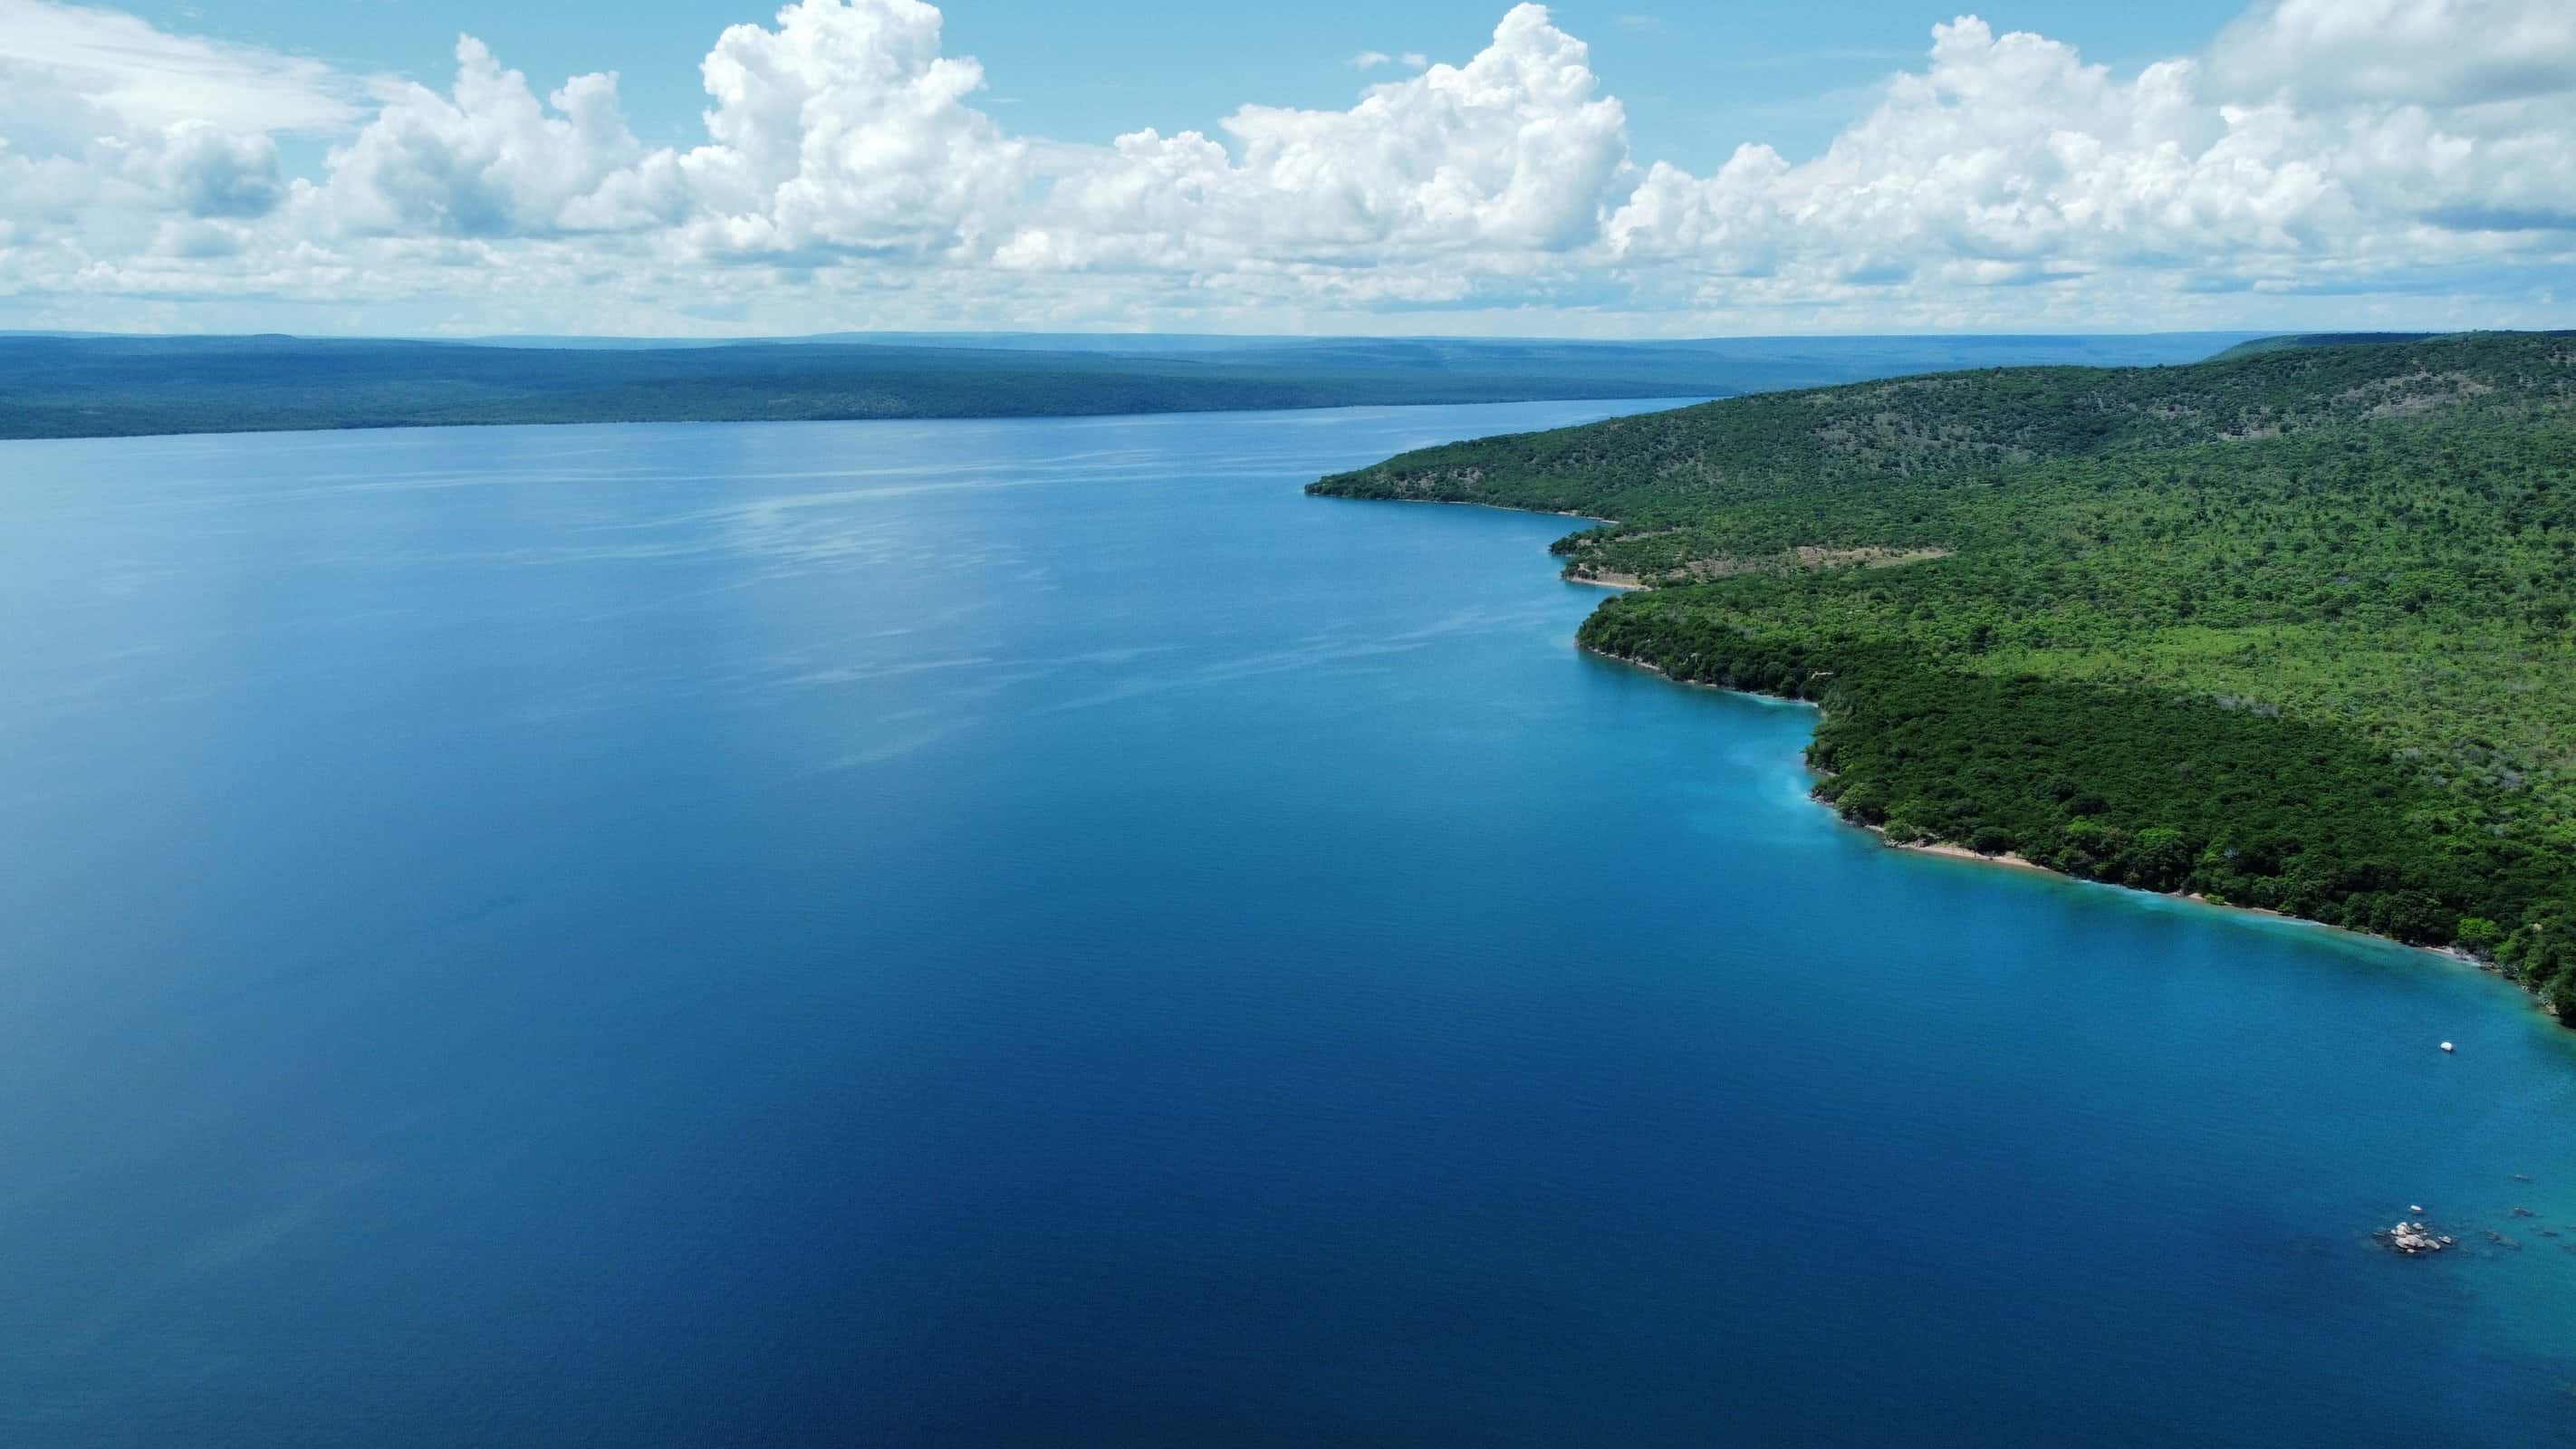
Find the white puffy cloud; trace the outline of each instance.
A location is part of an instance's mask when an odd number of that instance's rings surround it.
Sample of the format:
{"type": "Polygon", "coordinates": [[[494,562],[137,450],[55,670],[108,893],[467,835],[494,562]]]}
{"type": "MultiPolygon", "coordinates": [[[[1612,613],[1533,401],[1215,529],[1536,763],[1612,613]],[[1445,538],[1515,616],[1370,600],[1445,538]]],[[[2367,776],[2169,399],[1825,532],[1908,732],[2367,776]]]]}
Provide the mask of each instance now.
{"type": "Polygon", "coordinates": [[[929,253],[955,249],[1020,192],[1027,148],[965,102],[984,82],[977,63],[941,54],[941,12],[920,0],[801,0],[778,13],[775,29],[740,24],[724,31],[702,65],[709,145],[645,152],[622,117],[614,74],[575,76],[541,103],[526,80],[470,35],[457,43],[458,76],[450,96],[407,85],[331,161],[330,200],[341,223],[362,232],[502,238],[668,226],[694,250],[726,254],[929,253]]]}
{"type": "Polygon", "coordinates": [[[1082,158],[1057,177],[1033,224],[1018,231],[998,252],[1001,265],[1023,269],[1168,268],[1199,272],[1257,262],[1304,264],[1321,277],[1334,268],[1372,268],[1476,257],[1502,271],[1519,271],[1592,242],[1627,164],[1624,112],[1616,99],[1602,95],[1584,44],[1553,25],[1544,6],[1522,4],[1504,16],[1488,47],[1462,66],[1434,65],[1415,77],[1376,86],[1348,111],[1322,111],[1246,106],[1222,122],[1234,150],[1193,130],[1168,137],[1151,130],[1121,136],[1108,154],[1082,158]]]}
{"type": "Polygon", "coordinates": [[[131,290],[119,284],[128,264],[158,269],[152,290],[193,293],[224,285],[216,263],[241,251],[251,227],[281,210],[294,186],[281,168],[278,136],[310,136],[343,129],[358,116],[369,84],[309,61],[167,34],[127,15],[31,0],[0,0],[0,297],[51,297],[69,326],[117,325],[127,317],[131,290]]]}
{"type": "Polygon", "coordinates": [[[726,29],[703,65],[712,143],[669,161],[705,213],[688,227],[693,240],[715,250],[748,253],[841,249],[870,254],[942,254],[975,244],[1026,185],[1027,147],[966,101],[985,84],[980,64],[941,53],[941,12],[920,0],[803,0],[780,11],[775,30],[742,24],[726,29]]]}
{"type": "Polygon", "coordinates": [[[286,194],[276,142],[268,134],[234,135],[203,119],[177,122],[165,129],[154,162],[158,182],[194,218],[256,218],[275,210],[286,194]]]}
{"type": "Polygon", "coordinates": [[[2561,0],[2266,0],[2195,53],[2124,72],[2087,62],[2072,44],[1960,17],[1934,27],[1925,58],[1889,78],[1822,152],[1796,159],[1754,138],[1708,156],[1632,156],[1626,115],[1580,41],[1534,3],[1509,8],[1482,49],[1458,63],[1365,50],[1351,64],[1382,76],[1341,110],[1243,105],[1208,131],[1137,130],[1103,144],[1016,136],[978,105],[982,66],[944,51],[940,10],[922,0],[804,0],[718,35],[702,66],[706,135],[698,145],[646,148],[624,119],[615,75],[579,75],[544,93],[468,36],[447,89],[340,76],[308,61],[172,36],[131,17],[32,0],[0,0],[0,296],[51,298],[55,325],[98,325],[121,297],[310,303],[341,319],[403,316],[472,330],[791,331],[850,325],[1132,325],[1421,330],[1460,330],[1655,332],[1839,328],[2530,323],[2533,293],[2576,277],[2576,10],[2561,0]],[[319,171],[287,175],[280,136],[331,139],[319,171]]]}
{"type": "MultiPolygon", "coordinates": [[[[1927,69],[1891,80],[1875,110],[1836,138],[1823,156],[1794,166],[1766,148],[1748,147],[1706,179],[1659,163],[1604,230],[1610,251],[1634,265],[1662,263],[1712,276],[1754,276],[1830,297],[1838,284],[1990,287],[2118,273],[2133,279],[2161,277],[2183,291],[2288,278],[2335,283],[2494,252],[2455,234],[2562,215],[2576,197],[2576,115],[2544,97],[2448,108],[2373,99],[2301,106],[2279,85],[2247,102],[2241,82],[2216,83],[2198,58],[2165,60],[2123,80],[2062,43],[1965,18],[1937,28],[1927,69]]],[[[2313,19],[2296,0],[2230,30],[2227,45],[2245,45],[2255,23],[2294,28],[2313,19]]],[[[2460,7],[2424,0],[2427,14],[2460,7]]]]}
{"type": "Polygon", "coordinates": [[[2125,83],[2058,42],[2022,32],[1997,37],[1982,21],[1967,17],[1937,28],[1928,69],[1893,79],[1877,109],[1834,140],[1822,157],[1794,167],[1766,148],[1747,147],[1706,181],[1660,166],[1608,226],[1609,243],[1623,257],[1709,262],[1719,271],[1759,271],[1780,257],[1812,268],[1883,272],[1966,261],[1965,275],[2017,279],[2115,262],[2172,262],[2221,253],[2289,252],[2312,241],[2321,213],[2336,209],[2328,181],[2269,111],[2219,111],[2196,101],[2190,61],[2159,62],[2125,83]]]}
{"type": "Polygon", "coordinates": [[[1612,254],[1623,261],[1649,263],[1686,262],[1707,274],[1766,277],[1775,271],[1794,220],[1784,206],[1784,182],[1793,168],[1769,145],[1744,144],[1711,176],[1702,180],[1667,162],[1654,162],[1642,182],[1605,225],[1605,240],[1612,254]]]}
{"type": "Polygon", "coordinates": [[[650,209],[625,204],[634,195],[627,174],[644,155],[621,115],[614,74],[575,76],[541,103],[518,71],[503,69],[483,42],[468,36],[457,42],[458,76],[446,97],[417,85],[404,85],[351,142],[332,151],[326,204],[338,224],[361,233],[482,237],[537,234],[641,224],[650,209]]]}
{"type": "Polygon", "coordinates": [[[2361,101],[2470,105],[2576,90],[2576,6],[2527,0],[2267,0],[2223,30],[2211,49],[2210,70],[2218,95],[2255,102],[2280,99],[2311,106],[2361,101]]]}
{"type": "Polygon", "coordinates": [[[1625,115],[1618,100],[1602,95],[1585,45],[1553,25],[1544,6],[1521,3],[1503,17],[1488,47],[1463,66],[1434,65],[1418,77],[1379,86],[1348,111],[1306,111],[1247,105],[1222,124],[1244,153],[1228,184],[1250,191],[1258,206],[1286,208],[1286,215],[1232,218],[1238,226],[1287,226],[1292,238],[1403,237],[1560,251],[1587,239],[1597,224],[1607,189],[1626,160],[1625,115]]]}

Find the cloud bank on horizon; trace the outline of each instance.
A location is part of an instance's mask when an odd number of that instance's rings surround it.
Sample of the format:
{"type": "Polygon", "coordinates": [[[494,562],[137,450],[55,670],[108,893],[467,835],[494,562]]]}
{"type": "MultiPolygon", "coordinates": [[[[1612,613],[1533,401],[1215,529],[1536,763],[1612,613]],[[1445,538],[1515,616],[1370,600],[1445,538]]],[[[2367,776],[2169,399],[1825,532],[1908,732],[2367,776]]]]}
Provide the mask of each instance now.
{"type": "Polygon", "coordinates": [[[1211,134],[1139,130],[1101,144],[1017,135],[977,104],[983,68],[943,50],[941,12],[921,0],[805,0],[718,35],[703,64],[706,140],[688,148],[644,146],[623,117],[615,74],[578,75],[543,93],[469,35],[445,90],[162,31],[131,15],[37,0],[0,0],[0,326],[162,330],[764,332],[887,327],[1119,328],[1684,335],[1726,332],[2568,325],[2576,308],[2576,8],[2558,0],[2264,0],[2191,54],[2118,76],[2062,41],[1961,17],[1934,26],[1923,63],[1892,76],[1821,154],[1797,161],[1755,140],[1703,161],[1634,155],[1622,105],[1544,5],[1517,4],[1463,62],[1362,51],[1354,66],[1384,75],[1344,111],[1242,105],[1211,134]]]}

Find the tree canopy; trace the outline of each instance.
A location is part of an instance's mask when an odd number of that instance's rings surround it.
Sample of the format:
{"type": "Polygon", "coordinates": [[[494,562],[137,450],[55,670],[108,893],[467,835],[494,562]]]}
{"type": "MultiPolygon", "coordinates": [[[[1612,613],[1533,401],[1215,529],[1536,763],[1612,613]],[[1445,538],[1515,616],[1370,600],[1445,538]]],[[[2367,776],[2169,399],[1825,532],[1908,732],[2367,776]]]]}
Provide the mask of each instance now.
{"type": "Polygon", "coordinates": [[[1757,396],[1583,427],[1431,448],[1313,485],[1318,494],[1499,503],[1614,519],[1559,542],[1570,576],[1646,584],[1603,605],[1581,632],[1585,645],[1689,680],[1815,700],[1827,710],[1810,753],[1823,799],[1896,839],[1952,842],[2142,889],[2196,893],[2490,958],[2576,1020],[2576,337],[2493,334],[2321,347],[2262,348],[2184,367],[1999,369],[1757,396]]]}

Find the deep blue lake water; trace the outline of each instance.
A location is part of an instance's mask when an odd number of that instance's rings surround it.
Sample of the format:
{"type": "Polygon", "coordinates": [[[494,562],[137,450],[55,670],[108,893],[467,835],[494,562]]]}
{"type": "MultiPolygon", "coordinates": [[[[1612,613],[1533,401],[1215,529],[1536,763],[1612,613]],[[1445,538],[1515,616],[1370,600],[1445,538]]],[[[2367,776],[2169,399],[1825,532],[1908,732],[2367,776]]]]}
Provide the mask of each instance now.
{"type": "Polygon", "coordinates": [[[14,1445],[884,1444],[911,1445],[2494,1444],[2576,1443],[2576,1048],[2502,983],[2435,958],[2302,927],[1879,848],[1805,800],[1803,710],[1673,686],[1572,648],[1596,592],[1558,582],[1544,548],[1566,519],[1303,499],[1310,477],[1424,442],[1601,416],[1611,405],[1551,405],[1112,420],[517,429],[6,444],[0,479],[0,1438],[14,1445]],[[2461,1249],[2402,1261],[2368,1238],[2418,1202],[2461,1249]]]}

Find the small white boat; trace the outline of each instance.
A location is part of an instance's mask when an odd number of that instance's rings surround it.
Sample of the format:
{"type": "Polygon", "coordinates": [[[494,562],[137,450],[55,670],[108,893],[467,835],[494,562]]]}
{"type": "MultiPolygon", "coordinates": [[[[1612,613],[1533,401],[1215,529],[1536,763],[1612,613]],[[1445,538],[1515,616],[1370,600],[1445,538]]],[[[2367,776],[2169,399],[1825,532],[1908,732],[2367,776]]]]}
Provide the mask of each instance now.
{"type": "Polygon", "coordinates": [[[2454,1052],[2454,1044],[2449,1041],[2444,1041],[2439,1045],[2442,1052],[2449,1053],[2454,1052]]]}

